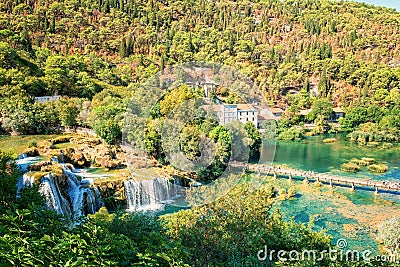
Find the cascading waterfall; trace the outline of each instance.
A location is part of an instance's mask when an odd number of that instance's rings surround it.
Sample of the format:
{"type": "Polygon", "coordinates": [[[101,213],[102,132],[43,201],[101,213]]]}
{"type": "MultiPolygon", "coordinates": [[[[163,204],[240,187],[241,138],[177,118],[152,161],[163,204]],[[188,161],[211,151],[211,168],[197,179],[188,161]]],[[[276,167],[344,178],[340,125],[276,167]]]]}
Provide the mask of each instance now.
{"type": "Polygon", "coordinates": [[[18,160],[17,158],[16,163],[20,168],[22,172],[27,172],[28,170],[28,166],[32,164],[33,163],[38,162],[40,159],[40,157],[30,157],[25,153],[18,155],[18,160]]]}
{"type": "Polygon", "coordinates": [[[18,156],[18,160],[20,160],[24,159],[28,157],[26,153],[24,153],[19,155],[18,156]]]}
{"type": "MultiPolygon", "coordinates": [[[[64,188],[65,190],[63,194],[59,184],[51,174],[46,175],[41,178],[41,182],[39,190],[44,196],[46,201],[46,206],[50,209],[56,211],[58,214],[63,215],[70,219],[77,221],[83,218],[85,214],[94,213],[104,205],[104,203],[101,198],[100,192],[96,186],[92,185],[93,181],[92,179],[83,179],[80,181],[73,171],[77,171],[71,165],[71,169],[62,163],[64,173],[67,177],[67,182],[64,188]]],[[[25,173],[18,183],[18,190],[17,195],[19,195],[20,190],[25,187],[32,186],[34,182],[34,176],[30,173],[25,173]]]]}
{"type": "Polygon", "coordinates": [[[39,191],[41,193],[45,196],[46,204],[48,208],[55,211],[59,214],[64,215],[70,218],[72,213],[70,205],[68,201],[62,194],[59,187],[58,183],[54,181],[54,177],[50,174],[48,174],[41,179],[41,183],[39,191]]]}
{"type": "Polygon", "coordinates": [[[30,173],[25,173],[21,179],[19,179],[18,186],[18,188],[19,190],[23,188],[24,187],[28,187],[33,185],[34,181],[34,176],[30,173]]]}
{"type": "Polygon", "coordinates": [[[30,173],[26,173],[20,178],[19,179],[17,185],[17,197],[20,197],[21,190],[25,187],[29,187],[33,185],[34,181],[34,176],[30,173]]]}
{"type": "Polygon", "coordinates": [[[129,180],[124,182],[125,193],[127,201],[128,210],[132,211],[145,210],[154,210],[160,208],[162,204],[177,198],[179,191],[179,186],[176,185],[163,178],[155,178],[155,179],[135,181],[136,180],[129,180]]]}
{"type": "Polygon", "coordinates": [[[90,179],[82,179],[82,181],[79,181],[77,176],[73,172],[74,170],[73,166],[71,171],[66,165],[62,165],[64,172],[68,178],[68,184],[67,191],[70,198],[73,212],[72,216],[74,220],[78,220],[84,217],[85,213],[95,213],[98,209],[104,205],[103,201],[101,199],[100,192],[96,186],[91,186],[94,180],[90,179]]]}

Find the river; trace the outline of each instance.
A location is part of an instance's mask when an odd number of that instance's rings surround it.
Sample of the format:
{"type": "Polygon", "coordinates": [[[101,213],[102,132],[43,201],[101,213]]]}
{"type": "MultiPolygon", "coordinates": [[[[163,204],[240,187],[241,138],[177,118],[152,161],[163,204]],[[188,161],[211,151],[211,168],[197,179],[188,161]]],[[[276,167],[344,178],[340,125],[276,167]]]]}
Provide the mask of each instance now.
{"type": "MultiPolygon", "coordinates": [[[[312,185],[306,187],[297,181],[297,197],[291,200],[283,201],[278,207],[284,214],[287,219],[293,218],[297,222],[307,223],[311,217],[315,217],[315,229],[323,229],[333,236],[334,241],[342,238],[346,239],[349,247],[353,249],[368,249],[378,253],[378,246],[376,242],[377,227],[381,221],[394,217],[400,216],[400,200],[399,196],[387,194],[380,194],[376,196],[371,192],[359,190],[351,193],[349,189],[337,187],[332,190],[327,186],[317,188],[312,185]]],[[[309,170],[321,173],[331,173],[337,175],[362,179],[387,180],[400,182],[400,152],[399,147],[396,143],[390,150],[381,146],[375,147],[362,146],[348,141],[345,135],[337,135],[338,142],[330,144],[322,143],[327,136],[312,137],[301,141],[277,141],[274,164],[283,165],[302,170],[309,170]],[[340,170],[340,165],[354,158],[360,159],[364,157],[373,158],[378,162],[387,164],[389,168],[388,173],[378,174],[369,172],[366,167],[357,173],[348,173],[340,170]]],[[[287,180],[281,180],[271,183],[288,189],[287,180]]]]}

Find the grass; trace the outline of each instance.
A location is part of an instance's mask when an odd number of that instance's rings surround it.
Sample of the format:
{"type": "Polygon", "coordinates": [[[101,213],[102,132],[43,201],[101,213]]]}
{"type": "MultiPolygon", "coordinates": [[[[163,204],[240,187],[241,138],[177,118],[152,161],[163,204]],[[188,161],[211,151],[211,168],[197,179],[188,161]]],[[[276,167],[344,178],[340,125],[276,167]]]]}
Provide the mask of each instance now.
{"type": "Polygon", "coordinates": [[[6,136],[2,135],[4,136],[0,136],[0,148],[1,150],[10,151],[17,155],[21,154],[30,146],[28,145],[34,143],[32,142],[36,142],[39,146],[41,142],[46,141],[55,137],[59,136],[61,135],[33,135],[11,136],[6,136]]]}
{"type": "Polygon", "coordinates": [[[59,143],[52,146],[52,148],[57,149],[63,149],[67,148],[72,147],[75,145],[69,142],[65,142],[63,143],[59,143]]]}

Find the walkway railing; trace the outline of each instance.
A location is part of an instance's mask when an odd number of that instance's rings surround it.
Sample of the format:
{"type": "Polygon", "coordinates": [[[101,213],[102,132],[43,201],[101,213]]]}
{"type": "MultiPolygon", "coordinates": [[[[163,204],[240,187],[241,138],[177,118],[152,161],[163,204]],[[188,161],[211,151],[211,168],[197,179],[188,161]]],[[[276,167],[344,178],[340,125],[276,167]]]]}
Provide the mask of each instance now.
{"type": "Polygon", "coordinates": [[[400,183],[389,182],[385,181],[380,181],[364,180],[357,178],[342,177],[340,176],[328,174],[316,173],[312,171],[303,171],[290,168],[286,167],[282,167],[263,165],[248,164],[246,169],[253,171],[258,175],[262,175],[262,174],[275,177],[276,178],[280,177],[289,179],[290,180],[305,180],[311,182],[320,182],[323,184],[327,184],[331,186],[338,186],[351,188],[354,191],[356,187],[362,190],[373,191],[377,194],[381,191],[382,192],[394,194],[400,194],[400,183]]]}

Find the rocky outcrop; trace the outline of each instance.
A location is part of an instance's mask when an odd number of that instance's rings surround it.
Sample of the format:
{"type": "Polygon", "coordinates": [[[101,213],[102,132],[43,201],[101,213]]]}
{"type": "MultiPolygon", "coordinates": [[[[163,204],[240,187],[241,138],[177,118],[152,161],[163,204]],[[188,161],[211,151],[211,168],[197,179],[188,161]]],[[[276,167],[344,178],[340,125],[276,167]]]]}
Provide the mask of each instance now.
{"type": "Polygon", "coordinates": [[[52,163],[51,161],[42,161],[40,162],[39,162],[29,165],[28,168],[29,171],[42,171],[42,168],[53,164],[52,163]]]}
{"type": "Polygon", "coordinates": [[[121,177],[118,179],[109,180],[105,179],[99,179],[95,180],[94,184],[96,185],[99,190],[104,203],[108,210],[116,210],[122,207],[126,207],[127,203],[126,202],[126,198],[124,186],[124,181],[128,179],[125,177],[121,177]]]}
{"type": "Polygon", "coordinates": [[[50,140],[51,144],[53,145],[63,143],[70,142],[73,137],[68,135],[69,136],[62,135],[64,136],[60,136],[50,140]]]}
{"type": "Polygon", "coordinates": [[[22,153],[25,154],[26,154],[27,157],[35,157],[40,155],[39,150],[36,148],[30,148],[26,150],[22,153]]]}
{"type": "Polygon", "coordinates": [[[54,179],[59,185],[63,187],[68,184],[68,177],[65,173],[63,167],[59,164],[54,164],[50,165],[46,165],[42,167],[40,171],[43,172],[51,173],[54,179]]]}
{"type": "Polygon", "coordinates": [[[88,167],[92,165],[96,167],[102,167],[110,169],[121,168],[125,167],[123,151],[119,146],[114,146],[102,144],[97,145],[93,146],[86,144],[84,144],[79,146],[62,149],[57,157],[60,162],[70,163],[75,166],[82,167],[88,167]]]}
{"type": "Polygon", "coordinates": [[[91,164],[91,157],[89,153],[85,152],[85,148],[83,147],[73,148],[75,147],[70,147],[68,148],[62,149],[57,157],[60,162],[69,163],[79,167],[89,167],[91,164]]]}
{"type": "Polygon", "coordinates": [[[77,136],[75,137],[62,136],[50,141],[51,148],[45,152],[52,157],[57,157],[58,161],[64,163],[70,163],[79,168],[89,167],[91,166],[108,168],[109,169],[121,168],[125,167],[125,160],[123,151],[121,147],[113,145],[109,145],[102,143],[101,139],[97,138],[85,138],[77,136]],[[72,143],[65,148],[59,149],[55,149],[53,145],[62,142],[68,142],[72,143]]]}

